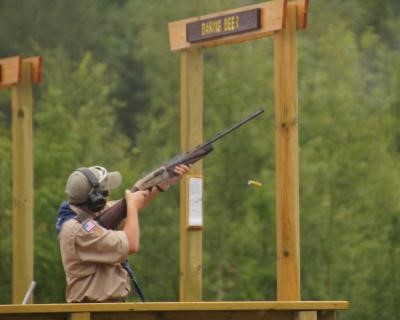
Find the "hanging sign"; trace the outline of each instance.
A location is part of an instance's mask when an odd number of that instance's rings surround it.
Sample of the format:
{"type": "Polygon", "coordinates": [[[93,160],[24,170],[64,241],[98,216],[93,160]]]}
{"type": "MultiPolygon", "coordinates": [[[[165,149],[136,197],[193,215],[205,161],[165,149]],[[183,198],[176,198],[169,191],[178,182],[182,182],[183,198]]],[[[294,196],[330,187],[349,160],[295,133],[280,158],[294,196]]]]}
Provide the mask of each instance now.
{"type": "Polygon", "coordinates": [[[186,28],[187,42],[194,43],[210,39],[214,39],[256,30],[260,29],[261,25],[260,20],[260,9],[258,8],[243,11],[217,17],[201,20],[189,23],[187,23],[186,28]]]}

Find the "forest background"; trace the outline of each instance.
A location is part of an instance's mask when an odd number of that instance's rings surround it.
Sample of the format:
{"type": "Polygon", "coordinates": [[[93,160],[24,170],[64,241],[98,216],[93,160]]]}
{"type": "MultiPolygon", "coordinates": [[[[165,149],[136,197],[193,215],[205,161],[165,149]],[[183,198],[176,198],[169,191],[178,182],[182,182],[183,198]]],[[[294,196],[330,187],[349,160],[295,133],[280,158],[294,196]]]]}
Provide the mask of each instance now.
{"type": "MultiPolygon", "coordinates": [[[[396,0],[310,0],[307,29],[298,33],[300,136],[301,295],[303,300],[350,300],[351,309],[340,314],[341,319],[400,319],[400,125],[400,2],[396,0]]],[[[34,277],[38,284],[35,296],[36,303],[64,302],[65,282],[54,225],[57,208],[63,199],[66,178],[77,167],[99,164],[121,172],[124,178],[123,186],[112,194],[117,199],[139,177],[180,152],[179,129],[179,54],[169,51],[167,22],[260,2],[240,0],[146,0],[79,0],[1,0],[0,5],[0,57],[39,55],[43,57],[43,82],[34,88],[34,179],[35,211],[34,277]]],[[[204,300],[276,300],[276,295],[273,42],[271,37],[260,40],[206,50],[204,54],[204,135],[205,139],[263,105],[267,109],[263,116],[225,139],[204,162],[205,198],[203,293],[204,300]],[[251,177],[265,183],[262,189],[250,189],[246,184],[251,177]]],[[[142,237],[141,252],[130,258],[149,301],[178,301],[179,261],[179,187],[174,187],[153,203],[141,216],[142,237]]],[[[11,231],[12,211],[11,150],[11,99],[9,89],[0,92],[0,257],[0,303],[11,303],[11,231]]]]}

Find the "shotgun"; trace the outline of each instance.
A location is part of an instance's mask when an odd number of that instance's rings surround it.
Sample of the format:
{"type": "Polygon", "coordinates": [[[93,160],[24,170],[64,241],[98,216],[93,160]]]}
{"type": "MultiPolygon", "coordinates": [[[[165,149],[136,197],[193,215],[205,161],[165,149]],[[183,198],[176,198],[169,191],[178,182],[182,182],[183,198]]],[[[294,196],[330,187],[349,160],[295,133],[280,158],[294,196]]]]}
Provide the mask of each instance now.
{"type": "MultiPolygon", "coordinates": [[[[165,183],[176,175],[173,169],[180,164],[190,165],[200,160],[214,150],[213,143],[250,121],[265,111],[261,108],[249,115],[230,127],[220,131],[204,143],[185,153],[177,156],[173,158],[166,163],[137,181],[131,189],[131,192],[149,190],[159,184],[165,183]]],[[[101,213],[96,219],[99,223],[99,224],[108,229],[116,229],[119,224],[126,216],[126,202],[124,198],[119,200],[112,206],[101,213]]]]}

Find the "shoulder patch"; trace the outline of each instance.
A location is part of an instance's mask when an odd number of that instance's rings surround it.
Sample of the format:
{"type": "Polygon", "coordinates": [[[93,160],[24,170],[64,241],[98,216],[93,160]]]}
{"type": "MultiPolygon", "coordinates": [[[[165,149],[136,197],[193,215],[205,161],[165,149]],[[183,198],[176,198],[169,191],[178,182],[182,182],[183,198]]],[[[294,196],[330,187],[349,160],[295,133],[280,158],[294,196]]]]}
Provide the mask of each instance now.
{"type": "Polygon", "coordinates": [[[82,227],[85,231],[90,232],[94,230],[96,228],[97,224],[92,220],[87,220],[86,222],[82,223],[82,227]]]}

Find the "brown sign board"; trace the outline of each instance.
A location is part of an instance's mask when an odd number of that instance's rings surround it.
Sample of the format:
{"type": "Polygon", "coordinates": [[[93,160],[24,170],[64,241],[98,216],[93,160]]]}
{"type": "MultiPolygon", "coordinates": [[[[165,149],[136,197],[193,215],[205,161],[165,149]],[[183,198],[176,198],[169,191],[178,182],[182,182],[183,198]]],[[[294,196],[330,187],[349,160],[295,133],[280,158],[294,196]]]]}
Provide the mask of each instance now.
{"type": "Polygon", "coordinates": [[[210,39],[220,38],[228,35],[232,35],[250,31],[257,30],[260,28],[260,9],[258,8],[238,12],[213,18],[206,19],[189,23],[186,26],[187,42],[193,43],[210,39]]]}

